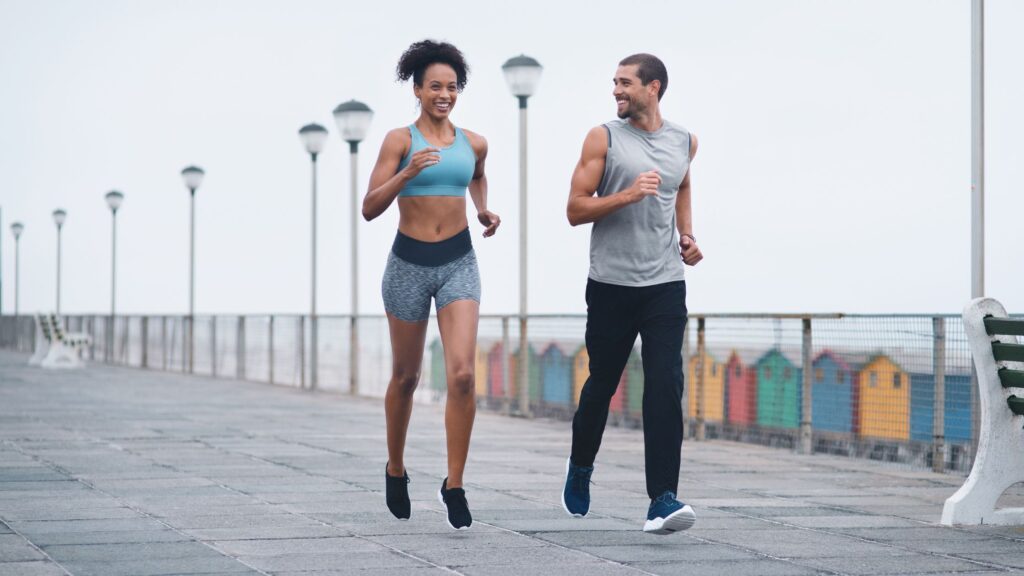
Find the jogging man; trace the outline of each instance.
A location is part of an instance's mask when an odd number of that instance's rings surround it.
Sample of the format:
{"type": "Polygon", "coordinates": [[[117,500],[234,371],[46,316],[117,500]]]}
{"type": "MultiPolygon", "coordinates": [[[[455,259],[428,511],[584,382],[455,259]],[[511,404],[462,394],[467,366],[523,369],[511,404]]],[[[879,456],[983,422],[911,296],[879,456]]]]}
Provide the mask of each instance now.
{"type": "Polygon", "coordinates": [[[685,129],[662,119],[658,104],[668,85],[667,70],[659,58],[648,54],[635,54],[620,61],[613,81],[618,119],[594,128],[586,135],[580,160],[573,174],[567,210],[570,225],[592,223],[589,277],[586,290],[588,313],[585,339],[590,359],[590,375],[583,388],[573,422],[573,440],[562,501],[568,514],[585,517],[590,507],[589,482],[608,416],[609,404],[639,333],[644,374],[643,416],[646,486],[651,501],[644,532],[666,534],[690,528],[697,519],[692,508],[677,499],[683,426],[681,405],[683,385],[681,349],[686,318],[684,264],[695,265],[703,258],[692,232],[689,166],[697,150],[697,139],[685,129]]]}

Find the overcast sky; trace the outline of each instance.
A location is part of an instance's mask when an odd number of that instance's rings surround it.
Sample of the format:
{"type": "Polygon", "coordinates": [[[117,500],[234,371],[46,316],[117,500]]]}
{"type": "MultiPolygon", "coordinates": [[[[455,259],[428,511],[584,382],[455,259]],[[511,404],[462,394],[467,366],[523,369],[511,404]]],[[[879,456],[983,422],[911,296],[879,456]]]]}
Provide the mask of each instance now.
{"type": "MultiPolygon", "coordinates": [[[[296,136],[301,125],[318,121],[333,133],[320,162],[319,309],[325,313],[349,313],[349,169],[347,148],[337,136],[330,110],[351,97],[367,103],[376,113],[359,158],[359,200],[385,131],[416,120],[412,86],[395,82],[393,67],[409,43],[425,38],[449,40],[463,50],[473,70],[451,118],[489,139],[490,207],[505,221],[495,238],[483,239],[472,224],[483,284],[483,313],[515,312],[518,308],[518,115],[499,68],[507,58],[525,52],[545,65],[540,87],[530,102],[529,306],[532,313],[583,312],[590,226],[570,227],[564,215],[569,182],[586,130],[614,117],[611,79],[619,59],[634,52],[652,52],[665,60],[670,78],[662,115],[698,134],[701,149],[692,166],[694,230],[706,260],[687,271],[690,310],[705,312],[959,312],[970,295],[970,0],[811,0],[486,2],[188,1],[104,1],[0,0],[0,192],[4,312],[14,305],[14,246],[8,225],[21,220],[21,310],[52,310],[55,304],[56,236],[51,210],[65,208],[63,312],[107,312],[110,298],[110,215],[102,196],[113,188],[126,194],[118,219],[118,308],[125,312],[182,313],[188,308],[188,196],[178,172],[193,163],[208,171],[197,197],[197,311],[202,312],[303,312],[309,309],[310,199],[309,159],[296,136]]],[[[987,1],[987,294],[1024,313],[1024,168],[1022,164],[1024,3],[1014,0],[987,1]]],[[[380,280],[397,223],[396,205],[382,217],[359,224],[361,313],[381,313],[380,280]]]]}

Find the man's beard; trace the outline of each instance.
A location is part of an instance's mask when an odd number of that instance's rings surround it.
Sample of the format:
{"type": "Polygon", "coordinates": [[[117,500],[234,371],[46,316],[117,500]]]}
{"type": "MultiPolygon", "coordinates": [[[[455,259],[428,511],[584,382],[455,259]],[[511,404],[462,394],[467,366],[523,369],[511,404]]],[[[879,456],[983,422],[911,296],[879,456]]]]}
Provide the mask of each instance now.
{"type": "Polygon", "coordinates": [[[636,117],[639,112],[643,112],[634,100],[627,98],[626,103],[626,107],[621,111],[617,111],[617,116],[621,119],[631,119],[636,117]]]}

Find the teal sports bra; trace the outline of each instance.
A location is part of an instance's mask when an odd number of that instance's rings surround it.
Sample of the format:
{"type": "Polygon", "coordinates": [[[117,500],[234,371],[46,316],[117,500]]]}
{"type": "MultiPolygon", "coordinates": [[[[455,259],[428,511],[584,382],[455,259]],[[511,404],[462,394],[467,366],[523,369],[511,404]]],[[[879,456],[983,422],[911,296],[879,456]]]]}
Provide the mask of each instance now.
{"type": "MultiPolygon", "coordinates": [[[[476,156],[468,139],[460,128],[455,127],[455,141],[449,146],[440,148],[440,163],[425,168],[415,177],[407,183],[399,193],[399,197],[430,196],[464,196],[475,171],[476,156]]],[[[426,147],[437,147],[428,143],[414,123],[409,126],[411,141],[409,153],[400,161],[399,170],[404,169],[408,164],[412,154],[426,147]]]]}

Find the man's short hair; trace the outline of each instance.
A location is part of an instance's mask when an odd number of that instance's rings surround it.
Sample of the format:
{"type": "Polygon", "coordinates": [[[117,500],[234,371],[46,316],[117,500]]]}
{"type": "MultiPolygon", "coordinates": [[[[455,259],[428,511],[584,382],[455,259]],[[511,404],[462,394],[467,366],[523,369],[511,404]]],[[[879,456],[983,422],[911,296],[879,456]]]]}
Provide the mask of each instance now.
{"type": "Polygon", "coordinates": [[[644,86],[648,85],[652,80],[659,80],[660,84],[658,96],[659,102],[667,89],[668,81],[667,69],[664,64],[660,59],[653,55],[645,53],[637,53],[629,56],[620,61],[619,66],[638,65],[638,76],[644,86]]]}

